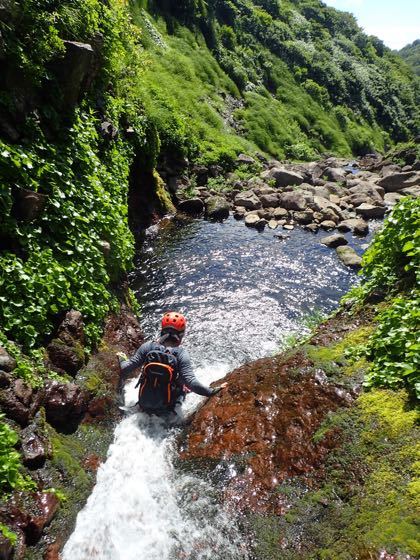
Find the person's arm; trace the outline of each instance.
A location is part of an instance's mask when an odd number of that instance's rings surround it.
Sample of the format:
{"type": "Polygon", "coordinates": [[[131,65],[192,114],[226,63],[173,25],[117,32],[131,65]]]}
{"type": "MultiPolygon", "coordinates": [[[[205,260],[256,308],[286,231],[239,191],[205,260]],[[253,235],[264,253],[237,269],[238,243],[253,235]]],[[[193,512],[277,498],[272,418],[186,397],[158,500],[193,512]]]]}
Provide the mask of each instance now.
{"type": "Polygon", "coordinates": [[[139,347],[139,348],[131,358],[127,360],[120,360],[121,374],[123,377],[127,377],[130,373],[136,369],[141,367],[147,354],[150,350],[150,342],[148,342],[139,347]]]}
{"type": "Polygon", "coordinates": [[[180,348],[177,357],[180,380],[191,391],[199,395],[208,397],[218,393],[221,389],[220,387],[216,388],[207,387],[200,382],[195,375],[188,352],[184,348],[180,348]]]}

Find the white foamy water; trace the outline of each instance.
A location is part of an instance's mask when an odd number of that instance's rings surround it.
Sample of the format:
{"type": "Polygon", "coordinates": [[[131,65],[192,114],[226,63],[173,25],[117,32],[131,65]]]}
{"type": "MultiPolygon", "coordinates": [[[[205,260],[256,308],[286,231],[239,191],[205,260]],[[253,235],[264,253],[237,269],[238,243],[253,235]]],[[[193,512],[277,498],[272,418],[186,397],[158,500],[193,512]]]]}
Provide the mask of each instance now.
{"type": "MultiPolygon", "coordinates": [[[[63,560],[101,560],[232,559],[246,558],[246,554],[242,548],[234,520],[219,504],[213,488],[204,480],[183,472],[176,471],[173,466],[174,453],[173,448],[178,429],[169,426],[165,420],[140,413],[133,413],[126,418],[117,426],[114,442],[109,449],[107,461],[99,468],[96,485],[84,509],[79,513],[75,530],[63,550],[63,560]]],[[[211,368],[204,367],[196,371],[198,376],[210,382],[223,376],[228,371],[228,366],[219,365],[211,368]]],[[[189,395],[179,413],[179,418],[188,415],[202,400],[196,395],[189,395]]],[[[130,406],[136,402],[136,392],[133,380],[126,389],[126,405],[130,406]]]]}

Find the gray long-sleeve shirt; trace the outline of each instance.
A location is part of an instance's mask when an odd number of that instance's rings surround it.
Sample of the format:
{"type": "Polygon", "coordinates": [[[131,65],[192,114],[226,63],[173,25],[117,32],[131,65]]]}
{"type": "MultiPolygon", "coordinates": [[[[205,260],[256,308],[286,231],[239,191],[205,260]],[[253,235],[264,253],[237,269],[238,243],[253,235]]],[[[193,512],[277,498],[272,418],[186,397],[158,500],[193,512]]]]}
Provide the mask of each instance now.
{"type": "Polygon", "coordinates": [[[122,375],[126,376],[135,369],[141,368],[144,363],[147,354],[153,350],[168,350],[177,358],[178,374],[178,381],[180,385],[184,385],[193,392],[202,396],[210,396],[216,392],[215,390],[202,384],[196,377],[193,370],[190,357],[188,351],[184,348],[179,347],[173,348],[167,348],[156,342],[151,341],[143,344],[135,353],[131,359],[121,362],[122,375]]]}

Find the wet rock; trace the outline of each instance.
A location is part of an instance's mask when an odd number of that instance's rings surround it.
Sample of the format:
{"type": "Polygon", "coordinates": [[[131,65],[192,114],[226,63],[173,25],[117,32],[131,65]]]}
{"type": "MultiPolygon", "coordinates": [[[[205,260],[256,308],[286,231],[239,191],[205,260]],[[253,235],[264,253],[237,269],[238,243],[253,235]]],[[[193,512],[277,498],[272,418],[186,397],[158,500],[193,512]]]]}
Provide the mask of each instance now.
{"type": "Polygon", "coordinates": [[[47,381],[45,389],[44,405],[47,421],[54,427],[67,433],[73,432],[76,429],[88,407],[88,397],[86,392],[79,386],[73,383],[61,383],[57,381],[47,381]]]}
{"type": "Polygon", "coordinates": [[[178,205],[178,211],[185,214],[193,216],[197,216],[201,215],[204,211],[204,204],[201,198],[192,198],[187,200],[181,201],[178,205]]]}
{"type": "Polygon", "coordinates": [[[282,192],[279,198],[279,203],[281,207],[290,210],[303,211],[306,207],[306,202],[304,197],[300,194],[296,192],[282,192]]]}
{"type": "Polygon", "coordinates": [[[296,221],[300,224],[308,224],[312,222],[314,213],[310,210],[306,210],[306,211],[299,212],[295,212],[293,216],[296,221]]]}
{"type": "Polygon", "coordinates": [[[399,192],[403,194],[416,197],[420,197],[420,183],[418,186],[414,186],[405,188],[401,191],[399,192]]]}
{"type": "Polygon", "coordinates": [[[59,501],[57,497],[54,493],[37,492],[31,511],[29,523],[25,532],[28,540],[28,544],[36,543],[40,538],[44,529],[53,519],[59,507],[59,501]]]}
{"type": "Polygon", "coordinates": [[[386,206],[377,206],[370,204],[364,203],[356,208],[356,213],[364,218],[382,218],[385,214],[386,210],[386,206]]]}
{"type": "Polygon", "coordinates": [[[336,225],[337,224],[333,221],[329,220],[325,220],[320,223],[320,226],[322,229],[329,230],[335,229],[336,225]]]}
{"type": "Polygon", "coordinates": [[[278,226],[278,222],[275,220],[273,219],[268,222],[268,227],[273,230],[277,228],[278,226]]]}
{"type": "Polygon", "coordinates": [[[71,346],[59,339],[55,339],[48,345],[47,350],[48,356],[50,361],[58,372],[65,372],[74,377],[84,364],[84,355],[83,348],[75,345],[71,346]]]}
{"type": "Polygon", "coordinates": [[[21,432],[21,451],[24,464],[31,468],[41,468],[44,464],[46,460],[50,455],[50,445],[47,436],[35,425],[30,425],[21,432]]]}
{"type": "Polygon", "coordinates": [[[283,229],[291,231],[294,230],[295,226],[292,224],[285,224],[281,227],[283,227],[283,229]]]}
{"type": "Polygon", "coordinates": [[[321,217],[321,221],[331,221],[335,223],[336,224],[338,223],[340,219],[336,212],[335,212],[333,208],[327,207],[320,211],[321,217]]]}
{"type": "Polygon", "coordinates": [[[265,180],[275,180],[275,184],[277,188],[282,188],[291,185],[298,185],[303,184],[304,180],[303,176],[299,173],[292,171],[288,170],[283,167],[274,167],[269,170],[262,173],[261,177],[265,180]]]}
{"type": "Polygon", "coordinates": [[[0,408],[6,415],[9,418],[16,421],[19,425],[23,427],[27,425],[29,421],[30,417],[30,412],[29,408],[22,403],[16,396],[13,392],[11,388],[7,389],[0,390],[0,408]]]}
{"type": "Polygon", "coordinates": [[[355,269],[361,268],[362,259],[356,252],[353,248],[346,246],[339,246],[336,250],[337,254],[339,258],[345,266],[355,269]]]}
{"type": "Polygon", "coordinates": [[[239,193],[235,198],[234,203],[237,206],[241,206],[249,210],[253,210],[261,208],[262,205],[260,200],[256,194],[251,190],[239,193]]]}
{"type": "Polygon", "coordinates": [[[48,544],[43,560],[60,560],[60,552],[61,548],[59,543],[54,543],[49,545],[48,544]]]}
{"type": "Polygon", "coordinates": [[[348,243],[347,239],[342,235],[340,234],[335,234],[330,236],[322,238],[319,243],[326,245],[327,247],[336,248],[340,246],[347,245],[348,243]]]}
{"type": "Polygon", "coordinates": [[[224,197],[219,196],[215,195],[217,196],[212,196],[206,200],[206,204],[205,211],[207,218],[213,220],[223,220],[229,218],[230,205],[224,197]]]}
{"type": "Polygon", "coordinates": [[[78,310],[72,310],[67,312],[65,317],[58,329],[57,338],[69,345],[74,345],[76,341],[83,345],[85,340],[84,331],[84,327],[83,316],[78,310]]]}
{"type": "Polygon", "coordinates": [[[17,364],[15,359],[11,357],[5,349],[1,346],[0,347],[0,370],[2,370],[6,372],[10,372],[14,370],[15,369],[17,364]]]}
{"type": "Polygon", "coordinates": [[[366,221],[359,218],[352,218],[342,221],[337,227],[337,229],[342,232],[346,232],[351,231],[356,235],[363,236],[367,235],[369,231],[369,227],[366,221]]]}
{"type": "Polygon", "coordinates": [[[13,382],[12,389],[13,387],[13,392],[20,402],[22,402],[28,408],[32,400],[33,395],[33,391],[32,387],[21,379],[17,379],[13,382]]]}
{"type": "Polygon", "coordinates": [[[384,188],[385,192],[397,192],[409,187],[416,186],[420,186],[420,174],[414,171],[409,172],[392,174],[385,177],[378,181],[378,185],[384,188]]]}
{"type": "Polygon", "coordinates": [[[263,208],[272,208],[277,206],[279,202],[279,197],[275,194],[263,194],[259,197],[263,208]]]}

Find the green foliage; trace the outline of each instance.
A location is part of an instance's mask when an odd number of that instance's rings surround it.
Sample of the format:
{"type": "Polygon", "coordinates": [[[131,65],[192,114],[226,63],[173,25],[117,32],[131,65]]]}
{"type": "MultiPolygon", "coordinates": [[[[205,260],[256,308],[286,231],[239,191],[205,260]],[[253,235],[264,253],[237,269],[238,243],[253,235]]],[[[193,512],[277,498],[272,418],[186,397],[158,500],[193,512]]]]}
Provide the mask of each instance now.
{"type": "Polygon", "coordinates": [[[417,76],[420,76],[420,39],[419,39],[408,45],[399,51],[399,55],[405,60],[407,64],[411,66],[417,76]]]}
{"type": "Polygon", "coordinates": [[[17,539],[17,535],[6,526],[5,525],[0,523],[0,532],[3,536],[9,540],[12,546],[16,545],[17,539]]]}
{"type": "Polygon", "coordinates": [[[12,490],[28,490],[34,488],[34,483],[26,476],[22,474],[21,469],[20,454],[14,449],[18,441],[18,436],[14,430],[7,424],[3,421],[4,415],[0,413],[0,489],[5,492],[12,490]]]}
{"type": "Polygon", "coordinates": [[[420,398],[420,347],[419,336],[420,314],[420,290],[414,290],[404,297],[398,297],[394,299],[389,307],[378,316],[378,326],[371,338],[367,347],[367,354],[373,363],[365,382],[366,387],[377,386],[396,388],[405,384],[417,393],[417,397],[420,398]]]}
{"type": "Polygon", "coordinates": [[[53,145],[41,140],[31,149],[14,148],[3,143],[0,154],[3,177],[7,179],[6,188],[0,196],[4,207],[9,208],[13,184],[31,188],[47,195],[47,204],[44,212],[31,223],[20,222],[9,213],[5,225],[9,234],[19,241],[20,252],[29,255],[25,258],[10,251],[3,252],[0,256],[1,267],[0,280],[0,320],[6,333],[29,349],[52,332],[55,318],[63,311],[74,308],[80,310],[86,319],[88,340],[93,344],[98,338],[102,322],[109,310],[115,308],[116,303],[108,290],[109,282],[128,269],[133,252],[131,234],[128,229],[126,202],[131,151],[121,140],[106,148],[99,158],[99,139],[96,130],[97,121],[92,114],[80,112],[63,144],[53,145]],[[106,258],[101,249],[101,241],[111,242],[111,254],[106,258]]]}

